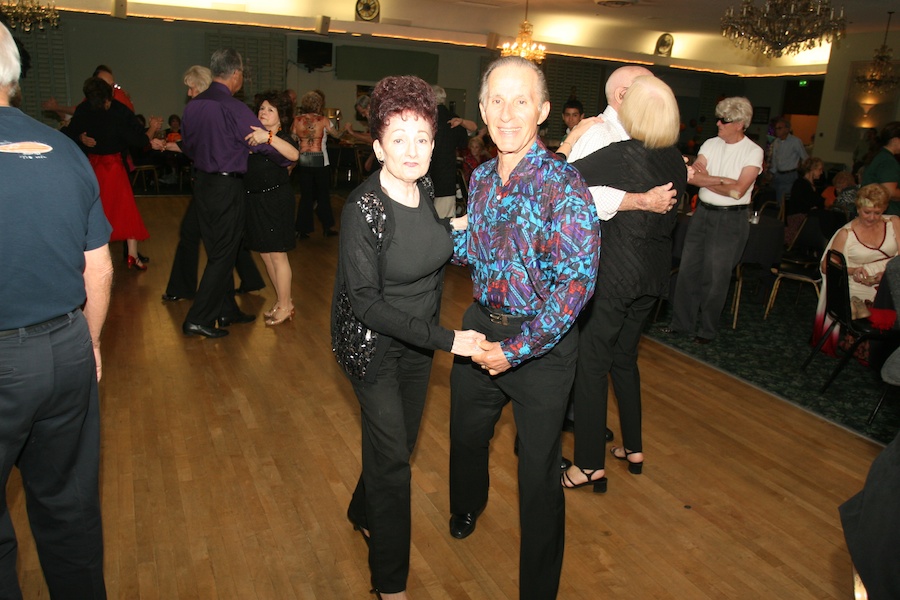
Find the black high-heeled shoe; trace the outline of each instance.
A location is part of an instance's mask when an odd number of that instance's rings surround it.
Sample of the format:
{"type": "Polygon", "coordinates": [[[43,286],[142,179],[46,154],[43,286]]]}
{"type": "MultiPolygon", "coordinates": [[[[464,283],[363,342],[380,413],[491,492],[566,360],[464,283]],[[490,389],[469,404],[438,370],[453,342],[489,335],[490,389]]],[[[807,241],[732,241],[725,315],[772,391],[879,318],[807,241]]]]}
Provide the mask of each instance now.
{"type": "Polygon", "coordinates": [[[632,454],[642,453],[642,451],[630,451],[622,447],[621,448],[625,454],[624,456],[617,456],[616,451],[619,447],[614,446],[610,448],[611,455],[618,460],[624,461],[628,462],[628,469],[631,474],[638,475],[642,474],[642,469],[643,461],[635,462],[628,461],[628,457],[632,454]]]}
{"type": "Polygon", "coordinates": [[[586,477],[586,481],[581,483],[574,483],[568,474],[568,471],[564,471],[561,476],[561,485],[566,489],[574,489],[584,487],[589,485],[593,485],[593,493],[606,493],[608,480],[606,476],[596,479],[591,479],[596,470],[593,470],[589,472],[575,465],[579,470],[586,477]]]}
{"type": "Polygon", "coordinates": [[[367,547],[370,545],[370,537],[367,533],[367,530],[356,522],[350,515],[349,509],[346,517],[351,522],[354,531],[358,531],[363,538],[364,542],[366,543],[367,547]]]}

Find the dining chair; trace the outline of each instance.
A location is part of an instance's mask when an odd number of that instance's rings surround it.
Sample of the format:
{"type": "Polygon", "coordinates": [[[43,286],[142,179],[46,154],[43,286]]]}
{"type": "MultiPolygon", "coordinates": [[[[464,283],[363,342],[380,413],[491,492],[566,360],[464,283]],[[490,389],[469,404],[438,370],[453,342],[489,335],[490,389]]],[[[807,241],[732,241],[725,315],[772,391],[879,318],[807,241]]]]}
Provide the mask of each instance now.
{"type": "Polygon", "coordinates": [[[759,210],[759,214],[773,217],[781,221],[785,221],[785,206],[789,197],[789,194],[785,194],[783,203],[780,205],[775,201],[767,201],[762,204],[759,210]]]}
{"type": "Polygon", "coordinates": [[[863,342],[871,340],[896,340],[900,335],[900,331],[890,330],[881,330],[874,327],[868,318],[852,319],[848,272],[844,255],[836,250],[829,250],[826,257],[826,283],[825,287],[826,301],[825,312],[833,320],[802,365],[800,370],[805,370],[815,356],[820,350],[836,326],[840,325],[843,333],[852,335],[855,339],[848,351],[841,357],[839,362],[821,389],[821,393],[824,393],[863,342]]]}
{"type": "Polygon", "coordinates": [[[142,187],[145,191],[148,190],[146,177],[148,172],[152,178],[152,180],[155,185],[156,193],[159,194],[159,180],[157,168],[151,164],[145,165],[138,165],[134,167],[132,178],[132,188],[136,185],[139,176],[140,178],[142,187]]]}
{"type": "Polygon", "coordinates": [[[776,276],[769,296],[763,320],[767,318],[773,306],[783,279],[799,282],[797,294],[798,300],[804,283],[812,285],[818,298],[820,294],[820,289],[822,278],[820,267],[821,256],[827,244],[819,226],[818,219],[813,215],[808,215],[803,221],[798,231],[791,241],[778,267],[772,267],[771,272],[776,276]]]}

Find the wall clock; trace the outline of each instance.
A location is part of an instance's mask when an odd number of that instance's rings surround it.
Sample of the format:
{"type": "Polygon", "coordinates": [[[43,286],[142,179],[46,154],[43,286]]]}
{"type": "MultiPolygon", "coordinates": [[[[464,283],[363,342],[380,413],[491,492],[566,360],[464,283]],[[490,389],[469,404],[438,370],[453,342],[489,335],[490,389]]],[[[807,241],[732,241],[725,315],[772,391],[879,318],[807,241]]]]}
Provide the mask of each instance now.
{"type": "Polygon", "coordinates": [[[357,0],[355,11],[357,20],[369,22],[378,22],[380,14],[380,5],[379,0],[357,0]]]}
{"type": "Polygon", "coordinates": [[[664,33],[658,38],[654,53],[658,56],[669,57],[670,58],[674,43],[674,37],[669,33],[664,33]]]}

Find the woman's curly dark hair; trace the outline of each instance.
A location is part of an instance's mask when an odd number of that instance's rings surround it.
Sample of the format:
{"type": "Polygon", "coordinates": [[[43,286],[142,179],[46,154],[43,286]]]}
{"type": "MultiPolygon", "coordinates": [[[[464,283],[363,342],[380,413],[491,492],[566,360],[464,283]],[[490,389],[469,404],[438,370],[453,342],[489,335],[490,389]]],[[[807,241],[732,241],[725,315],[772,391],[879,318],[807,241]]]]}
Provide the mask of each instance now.
{"type": "Polygon", "coordinates": [[[263,102],[267,101],[277,110],[282,130],[290,132],[293,119],[293,103],[290,96],[287,92],[276,90],[269,90],[256,94],[254,101],[254,112],[258,114],[260,108],[263,102]]]}
{"type": "Polygon", "coordinates": [[[415,115],[425,120],[430,126],[433,134],[436,128],[437,109],[435,97],[431,85],[416,76],[390,76],[379,81],[371,95],[368,120],[371,134],[373,139],[381,140],[390,119],[407,112],[415,115]]]}
{"type": "Polygon", "coordinates": [[[83,86],[83,93],[90,106],[95,110],[105,108],[105,103],[113,99],[113,91],[111,86],[105,81],[97,77],[90,77],[85,82],[83,86]]]}

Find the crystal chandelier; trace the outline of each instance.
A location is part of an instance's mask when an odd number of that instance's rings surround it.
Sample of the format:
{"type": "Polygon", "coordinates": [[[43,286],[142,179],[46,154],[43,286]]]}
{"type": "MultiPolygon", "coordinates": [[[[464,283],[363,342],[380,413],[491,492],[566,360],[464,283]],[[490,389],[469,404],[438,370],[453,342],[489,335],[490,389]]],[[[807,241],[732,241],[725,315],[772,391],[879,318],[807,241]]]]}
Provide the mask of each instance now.
{"type": "Polygon", "coordinates": [[[880,48],[876,49],[873,61],[864,68],[856,75],[855,80],[862,90],[871,94],[876,94],[891,91],[900,83],[900,77],[894,74],[891,58],[893,50],[887,46],[887,39],[891,18],[894,11],[888,11],[888,20],[883,43],[880,48]]]}
{"type": "Polygon", "coordinates": [[[0,11],[8,21],[11,28],[16,29],[20,27],[25,33],[30,32],[35,25],[38,30],[44,30],[45,26],[58,27],[59,15],[53,0],[46,6],[40,4],[39,0],[6,0],[5,4],[0,4],[0,11]]]}
{"type": "Polygon", "coordinates": [[[845,21],[842,7],[837,18],[829,0],[767,0],[763,6],[757,8],[751,0],[742,0],[739,10],[729,7],[722,19],[722,34],[740,48],[764,55],[769,58],[779,58],[785,54],[794,54],[817,47],[824,41],[830,43],[841,39],[845,32],[845,21]]]}
{"type": "Polygon", "coordinates": [[[533,27],[531,23],[527,20],[528,16],[528,0],[526,0],[525,20],[521,23],[519,32],[514,43],[504,43],[501,49],[501,56],[519,56],[536,64],[540,65],[544,59],[546,49],[544,45],[535,43],[532,39],[533,27]]]}

